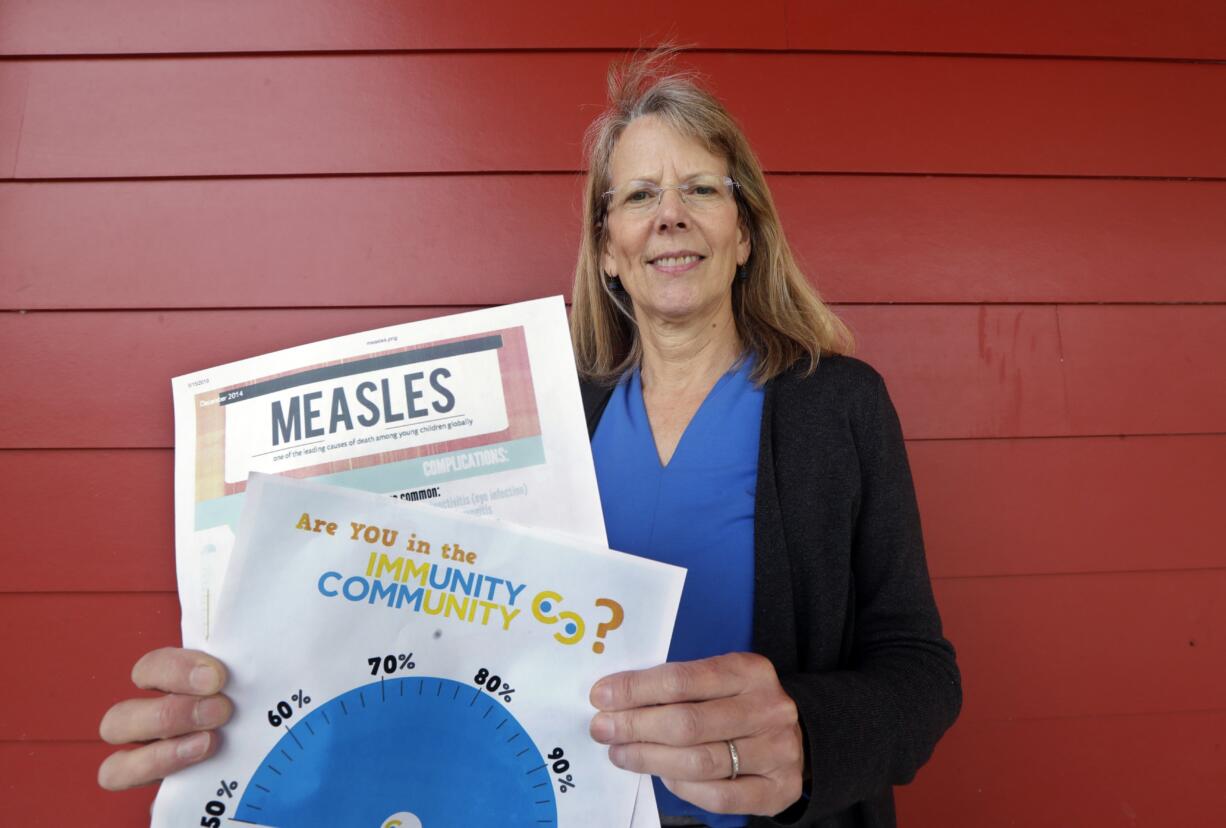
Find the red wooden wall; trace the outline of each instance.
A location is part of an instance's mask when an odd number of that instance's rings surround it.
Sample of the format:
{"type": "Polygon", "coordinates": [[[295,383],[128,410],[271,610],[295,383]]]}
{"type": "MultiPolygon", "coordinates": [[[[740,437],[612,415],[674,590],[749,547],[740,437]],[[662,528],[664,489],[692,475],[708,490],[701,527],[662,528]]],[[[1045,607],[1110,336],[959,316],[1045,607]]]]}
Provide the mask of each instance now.
{"type": "Polygon", "coordinates": [[[151,790],[109,795],[94,787],[100,712],[122,695],[133,657],[177,637],[172,550],[171,375],[356,329],[567,290],[577,239],[581,132],[602,100],[603,68],[620,50],[667,36],[701,47],[692,59],[741,119],[767,167],[796,249],[890,383],[909,440],[938,597],[965,674],[965,713],[915,783],[899,792],[903,826],[1211,826],[1226,812],[1226,198],[1226,5],[1219,0],[856,0],[666,0],[599,3],[391,0],[0,0],[0,431],[0,519],[4,532],[0,643],[8,664],[0,691],[0,812],[3,824],[131,826],[143,822],[151,790]]]}

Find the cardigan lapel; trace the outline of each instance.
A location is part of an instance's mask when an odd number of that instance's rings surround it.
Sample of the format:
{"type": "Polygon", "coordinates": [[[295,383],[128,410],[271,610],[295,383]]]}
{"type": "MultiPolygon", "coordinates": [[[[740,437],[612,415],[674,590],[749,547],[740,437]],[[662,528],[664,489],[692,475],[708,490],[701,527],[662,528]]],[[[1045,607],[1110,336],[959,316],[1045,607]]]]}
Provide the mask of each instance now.
{"type": "Polygon", "coordinates": [[[792,576],[784,537],[782,513],[779,502],[774,456],[773,427],[778,379],[766,382],[763,405],[755,495],[754,524],[754,620],[753,635],[754,651],[768,658],[780,675],[795,672],[799,663],[793,599],[792,576]]]}

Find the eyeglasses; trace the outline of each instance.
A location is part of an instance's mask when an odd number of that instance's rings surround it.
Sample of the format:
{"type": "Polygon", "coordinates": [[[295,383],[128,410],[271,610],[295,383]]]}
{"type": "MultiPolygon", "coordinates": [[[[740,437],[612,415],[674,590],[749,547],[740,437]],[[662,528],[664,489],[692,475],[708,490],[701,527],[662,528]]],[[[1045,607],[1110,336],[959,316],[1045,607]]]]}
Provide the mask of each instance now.
{"type": "Polygon", "coordinates": [[[677,191],[683,203],[694,210],[710,210],[729,202],[739,184],[729,176],[702,175],[680,185],[662,187],[648,181],[634,181],[602,193],[603,197],[607,199],[610,211],[622,211],[631,216],[647,216],[653,214],[661,204],[664,192],[671,190],[677,191]]]}

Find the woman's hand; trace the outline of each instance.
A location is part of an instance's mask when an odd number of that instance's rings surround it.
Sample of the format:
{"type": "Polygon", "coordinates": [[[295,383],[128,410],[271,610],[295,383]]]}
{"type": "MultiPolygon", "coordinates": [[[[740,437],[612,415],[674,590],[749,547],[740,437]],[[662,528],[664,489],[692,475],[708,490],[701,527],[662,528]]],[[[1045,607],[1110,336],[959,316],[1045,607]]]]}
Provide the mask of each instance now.
{"type": "Polygon", "coordinates": [[[596,741],[610,745],[609,756],[614,765],[631,771],[658,775],[672,793],[712,813],[776,815],[801,798],[804,749],[796,705],[781,686],[772,664],[761,655],[734,653],[701,660],[666,664],[646,670],[625,672],[605,677],[592,686],[591,702],[600,712],[592,720],[590,731],[596,741]],[[727,741],[734,742],[740,765],[736,779],[732,780],[732,755],[727,741]]]}
{"type": "Polygon", "coordinates": [[[98,780],[103,789],[118,790],[153,782],[211,755],[219,743],[219,735],[212,731],[229,720],[233,708],[229,699],[219,694],[226,681],[226,670],[220,662],[205,653],[177,648],[164,648],[146,653],[133,667],[132,679],[136,687],[161,691],[168,694],[158,698],[129,699],[115,704],[105,713],[99,728],[101,737],[109,743],[149,742],[135,749],[115,752],[106,758],[99,768],[98,780]]]}

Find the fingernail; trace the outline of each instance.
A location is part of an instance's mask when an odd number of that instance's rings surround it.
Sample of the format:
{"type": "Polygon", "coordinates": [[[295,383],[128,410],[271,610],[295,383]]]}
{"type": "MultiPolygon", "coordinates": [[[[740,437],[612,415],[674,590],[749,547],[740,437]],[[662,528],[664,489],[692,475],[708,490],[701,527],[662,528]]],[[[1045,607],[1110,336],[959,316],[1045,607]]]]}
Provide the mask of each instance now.
{"type": "Polygon", "coordinates": [[[621,746],[611,746],[608,752],[610,761],[617,767],[624,767],[624,756],[625,748],[621,746]]]}
{"type": "Polygon", "coordinates": [[[597,742],[607,743],[613,738],[614,732],[614,726],[611,717],[604,714],[598,714],[592,719],[590,730],[592,736],[597,742]]]}
{"type": "Polygon", "coordinates": [[[212,693],[220,689],[220,677],[216,669],[210,665],[199,665],[192,670],[189,677],[189,682],[193,690],[204,693],[212,693]]]}
{"type": "Polygon", "coordinates": [[[206,733],[197,733],[181,740],[176,747],[176,753],[179,758],[185,760],[193,760],[202,757],[208,748],[209,740],[209,735],[206,733]]]}
{"type": "Polygon", "coordinates": [[[612,688],[610,684],[602,680],[596,683],[591,690],[590,697],[594,706],[598,708],[605,708],[612,704],[612,688]]]}
{"type": "Polygon", "coordinates": [[[215,727],[224,723],[228,706],[220,697],[214,696],[197,701],[193,711],[193,717],[197,727],[215,727]]]}

